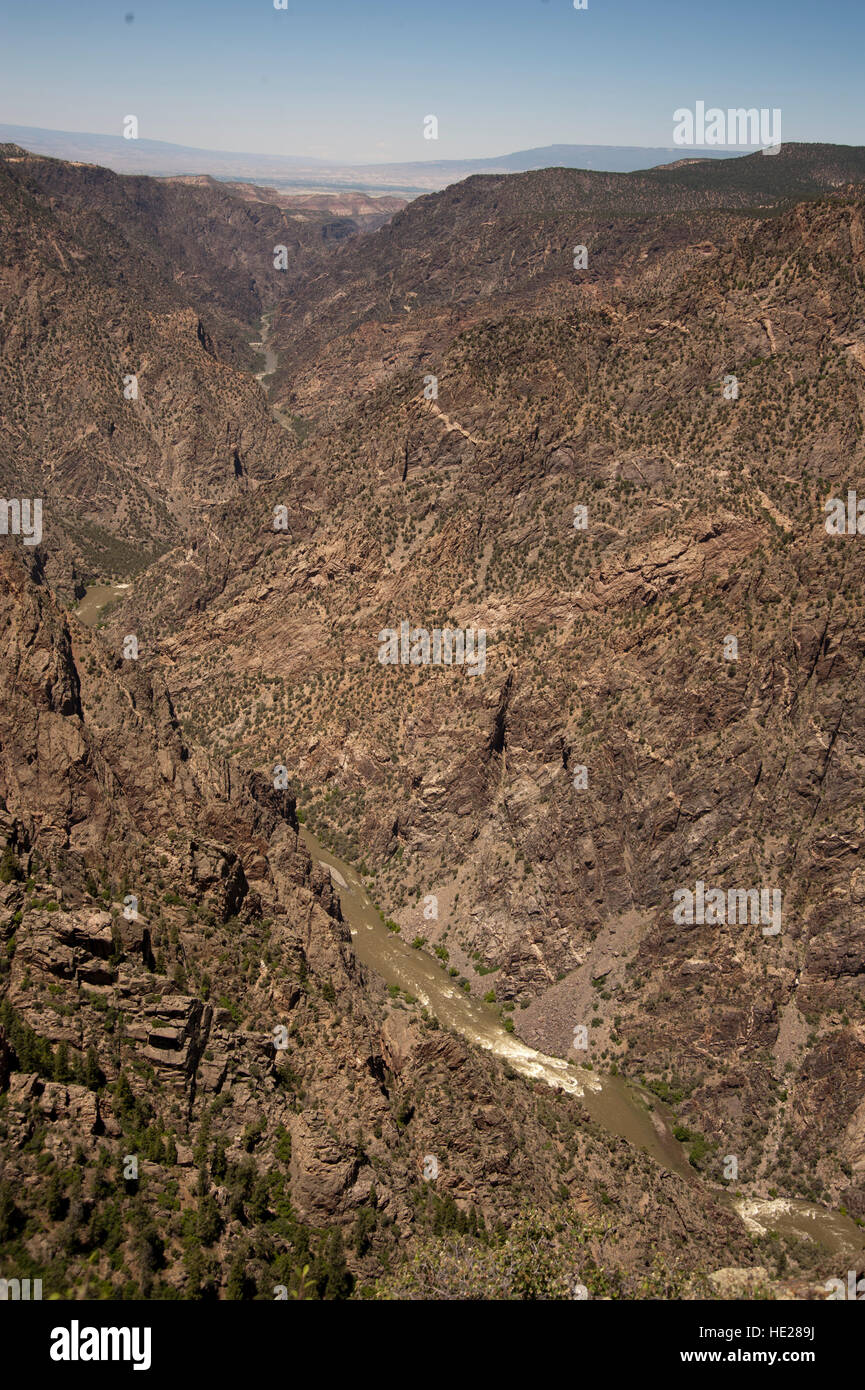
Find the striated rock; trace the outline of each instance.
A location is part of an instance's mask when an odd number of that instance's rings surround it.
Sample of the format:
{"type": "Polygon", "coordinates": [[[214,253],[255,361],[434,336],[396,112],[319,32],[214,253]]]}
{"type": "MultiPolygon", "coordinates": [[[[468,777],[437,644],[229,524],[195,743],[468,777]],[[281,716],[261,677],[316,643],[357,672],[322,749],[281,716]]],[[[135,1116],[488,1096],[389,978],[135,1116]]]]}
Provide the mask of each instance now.
{"type": "MultiPolygon", "coordinates": [[[[470,181],[413,204],[376,237],[328,252],[341,227],[298,222],[273,198],[195,184],[170,186],[18,155],[0,161],[0,295],[4,311],[0,398],[16,449],[1,461],[7,493],[45,497],[46,543],[31,555],[10,535],[0,549],[0,913],[4,1180],[39,1243],[38,1260],[70,1281],[59,1293],[196,1297],[308,1278],[327,1297],[376,1280],[430,1234],[510,1229],[528,1207],[554,1228],[578,1220],[583,1249],[618,1291],[637,1296],[662,1260],[668,1277],[731,1296],[762,1289],[766,1245],[735,1213],[721,1165],[735,1155],[741,1192],[772,1188],[865,1216],[862,802],[865,551],[822,526],[826,489],[844,491],[862,469],[863,212],[860,152],[786,146],[783,155],[619,176],[560,170],[470,181]],[[477,997],[488,992],[527,1042],[565,1056],[585,1025],[594,1069],[645,1080],[658,1134],[669,1135],[663,1096],[685,1136],[665,1168],[610,1132],[573,1098],[513,1076],[360,968],[332,881],[299,843],[298,798],[304,820],[373,879],[375,900],[409,940],[422,935],[477,997]],[[485,671],[379,663],[378,632],[403,620],[485,630],[485,671]],[[766,937],[757,922],[677,922],[673,893],[698,882],[783,891],[783,931],[766,937]],[[137,576],[101,634],[86,630],[54,596],[80,594],[94,574],[137,576]],[[274,410],[252,376],[248,333],[273,309],[274,410]],[[295,264],[278,289],[259,280],[260,247],[285,237],[295,264]],[[589,274],[573,275],[574,206],[591,250],[589,274]],[[742,388],[735,402],[720,391],[730,372],[742,388]],[[129,371],[140,378],[135,401],[120,390],[129,371]],[[288,768],[292,788],[274,786],[275,764],[288,768]]],[[[791,1290],[819,1287],[807,1265],[830,1257],[786,1242],[791,1290]]]]}

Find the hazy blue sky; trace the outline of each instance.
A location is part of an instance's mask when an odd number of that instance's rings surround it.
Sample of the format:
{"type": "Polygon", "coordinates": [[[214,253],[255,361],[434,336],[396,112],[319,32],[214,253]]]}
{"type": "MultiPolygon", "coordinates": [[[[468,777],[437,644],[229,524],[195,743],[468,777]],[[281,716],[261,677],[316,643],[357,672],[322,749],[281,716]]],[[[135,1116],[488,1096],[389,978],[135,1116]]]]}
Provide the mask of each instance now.
{"type": "Polygon", "coordinates": [[[671,145],[674,109],[701,101],[721,107],[781,107],[783,139],[865,143],[865,0],[590,0],[587,11],[576,11],[571,0],[288,0],[288,10],[276,11],[271,0],[25,0],[0,3],[0,120],[16,124],[120,135],[124,115],[138,115],[140,136],[208,148],[364,161],[478,157],[552,143],[671,145]],[[423,139],[423,118],[432,113],[440,120],[438,142],[423,139]]]}

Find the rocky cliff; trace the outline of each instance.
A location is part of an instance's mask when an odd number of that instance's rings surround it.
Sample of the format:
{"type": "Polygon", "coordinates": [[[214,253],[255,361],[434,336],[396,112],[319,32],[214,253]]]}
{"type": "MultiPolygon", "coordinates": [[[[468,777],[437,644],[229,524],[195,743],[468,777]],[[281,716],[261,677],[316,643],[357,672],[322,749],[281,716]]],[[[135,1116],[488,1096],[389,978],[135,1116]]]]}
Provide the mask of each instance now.
{"type": "MultiPolygon", "coordinates": [[[[304,223],[288,279],[262,291],[248,237],[261,216],[268,244],[288,215],[208,187],[158,185],[10,154],[2,161],[4,488],[11,497],[45,496],[45,538],[30,552],[14,534],[0,552],[0,824],[3,830],[2,1238],[23,1268],[52,1268],[57,1291],[273,1297],[273,1286],[337,1297],[355,1287],[414,1297],[403,1257],[417,1253],[420,1288],[460,1287],[472,1262],[427,1253],[426,1238],[449,1233],[483,1261],[524,1238],[556,1252],[560,1296],[575,1266],[595,1292],[682,1294],[701,1270],[776,1263],[729,1205],[730,1156],[740,1196],[808,1198],[864,1219],[862,926],[862,538],[826,532],[824,504],[862,481],[865,239],[855,155],[795,146],[789,157],[623,177],[564,171],[476,180],[413,204],[384,229],[341,250],[304,223]],[[357,864],[394,925],[444,954],[468,991],[491,997],[526,1042],[641,1081],[673,1109],[692,1172],[671,1174],[591,1121],[579,1102],[508,1074],[360,968],[330,884],[299,845],[296,806],[320,836],[357,864]],[[485,670],[379,663],[380,631],[402,624],[486,631],[485,670]],[[777,933],[761,920],[686,920],[674,905],[696,886],[782,896],[777,933]],[[85,576],[134,572],[138,578],[108,629],[91,634],[57,601],[85,576]],[[243,346],[266,311],[280,366],[268,401],[243,346]],[[122,398],[124,368],[139,375],[138,402],[122,398]],[[291,789],[274,791],[274,764],[288,767],[291,789]],[[432,1187],[422,1173],[431,1152],[443,1174],[432,1187]],[[570,1051],[582,1025],[590,1056],[570,1051]]],[[[782,1256],[801,1277],[819,1268],[820,1251],[793,1243],[782,1256]]]]}

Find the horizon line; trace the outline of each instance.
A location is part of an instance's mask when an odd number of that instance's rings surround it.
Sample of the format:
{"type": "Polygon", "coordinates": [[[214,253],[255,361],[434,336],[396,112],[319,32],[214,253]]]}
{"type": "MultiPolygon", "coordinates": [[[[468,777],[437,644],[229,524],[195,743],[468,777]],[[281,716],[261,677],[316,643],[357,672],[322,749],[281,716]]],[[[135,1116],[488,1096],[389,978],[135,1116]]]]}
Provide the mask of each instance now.
{"type": "MultiPolygon", "coordinates": [[[[381,168],[414,165],[468,164],[495,159],[505,159],[513,155],[525,155],[557,148],[574,148],[598,151],[632,149],[636,151],[672,153],[682,160],[705,154],[708,158],[738,157],[761,151],[761,145],[700,146],[609,144],[561,140],[544,145],[527,146],[497,154],[487,154],[455,158],[399,159],[374,161],[366,159],[339,159],[312,155],[280,154],[251,150],[229,150],[145,137],[128,140],[121,134],[92,131],[71,130],[19,124],[11,121],[0,120],[0,127],[51,135],[107,140],[123,142],[123,146],[162,146],[169,149],[236,158],[250,158],[295,161],[301,161],[338,168],[347,166],[356,167],[381,168]]],[[[813,144],[857,148],[855,144],[830,141],[784,140],[783,145],[813,144]]]]}

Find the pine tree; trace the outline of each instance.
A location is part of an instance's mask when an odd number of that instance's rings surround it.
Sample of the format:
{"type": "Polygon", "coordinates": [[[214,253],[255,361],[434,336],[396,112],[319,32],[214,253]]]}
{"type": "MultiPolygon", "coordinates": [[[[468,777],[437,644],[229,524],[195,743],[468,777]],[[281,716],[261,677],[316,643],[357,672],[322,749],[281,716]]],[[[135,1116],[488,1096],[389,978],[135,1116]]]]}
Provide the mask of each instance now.
{"type": "Polygon", "coordinates": [[[54,1080],[60,1083],[67,1083],[71,1078],[71,1070],[69,1062],[69,1055],[67,1042],[61,1040],[55,1052],[53,1062],[53,1074],[54,1080]]]}
{"type": "Polygon", "coordinates": [[[247,1253],[245,1249],[237,1251],[230,1268],[225,1293],[225,1299],[233,1301],[239,1301],[249,1298],[251,1294],[251,1281],[247,1272],[247,1253]]]}

